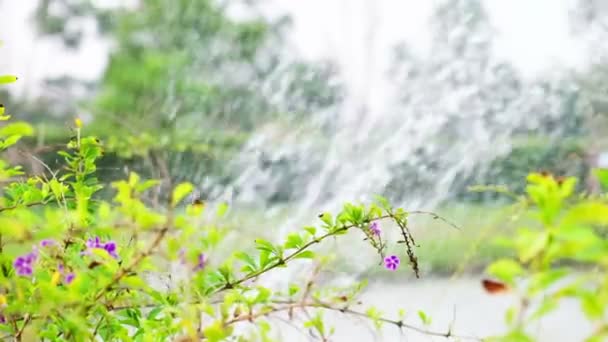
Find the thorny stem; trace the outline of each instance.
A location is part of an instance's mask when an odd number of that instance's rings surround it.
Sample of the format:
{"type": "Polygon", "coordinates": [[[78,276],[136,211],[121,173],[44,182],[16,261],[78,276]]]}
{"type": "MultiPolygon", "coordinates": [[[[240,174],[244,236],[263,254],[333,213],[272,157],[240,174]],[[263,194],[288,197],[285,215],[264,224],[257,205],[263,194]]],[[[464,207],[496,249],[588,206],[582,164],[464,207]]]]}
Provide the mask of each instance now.
{"type": "Polygon", "coordinates": [[[391,210],[388,215],[396,222],[400,229],[403,237],[403,241],[406,245],[406,251],[410,262],[414,271],[416,278],[420,278],[418,260],[416,256],[413,251],[413,249],[416,245],[416,244],[406,224],[399,218],[395,217],[391,210]]]}

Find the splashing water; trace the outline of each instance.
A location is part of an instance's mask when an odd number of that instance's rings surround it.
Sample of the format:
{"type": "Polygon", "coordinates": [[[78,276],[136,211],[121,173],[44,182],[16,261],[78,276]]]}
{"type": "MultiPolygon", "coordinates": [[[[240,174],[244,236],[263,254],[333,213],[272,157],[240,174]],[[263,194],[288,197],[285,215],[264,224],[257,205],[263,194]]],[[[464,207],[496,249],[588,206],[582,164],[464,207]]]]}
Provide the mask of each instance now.
{"type": "MultiPolygon", "coordinates": [[[[305,121],[273,121],[260,126],[229,166],[238,175],[228,186],[214,187],[213,180],[195,172],[188,176],[198,184],[212,190],[212,197],[230,201],[233,207],[254,207],[270,213],[274,207],[287,206],[289,214],[276,235],[277,240],[300,225],[312,222],[320,211],[336,211],[346,201],[368,201],[376,194],[386,195],[397,205],[410,209],[432,210],[453,195],[454,189],[472,181],[486,182],[491,162],[511,151],[515,139],[533,132],[547,138],[561,138],[563,133],[558,126],[547,125],[575,112],[585,112],[579,107],[573,108],[568,101],[576,99],[579,89],[567,76],[558,71],[539,79],[525,79],[511,64],[495,55],[493,44],[495,32],[480,2],[451,0],[438,5],[430,24],[433,38],[429,55],[417,55],[404,45],[395,50],[393,66],[390,70],[391,100],[382,108],[372,108],[350,95],[341,104],[315,112],[305,121]]],[[[364,253],[348,253],[354,264],[368,265],[363,260],[370,256],[364,253]]]]}
{"type": "Polygon", "coordinates": [[[419,58],[402,46],[395,55],[395,69],[390,71],[396,101],[384,109],[371,110],[351,97],[340,107],[314,114],[306,126],[275,123],[265,126],[257,132],[234,161],[234,169],[240,170],[240,176],[231,184],[235,203],[265,204],[281,193],[295,210],[285,226],[291,226],[311,219],[317,210],[336,211],[344,201],[367,201],[375,194],[386,194],[399,205],[409,208],[432,209],[451,195],[454,187],[472,175],[480,180],[492,160],[510,151],[513,138],[530,131],[559,137],[559,130],[546,131],[544,121],[559,119],[564,113],[564,95],[576,94],[577,88],[558,77],[540,82],[524,80],[511,65],[493,55],[493,30],[481,6],[475,7],[474,2],[449,1],[439,7],[433,22],[434,38],[430,56],[419,58]]]}

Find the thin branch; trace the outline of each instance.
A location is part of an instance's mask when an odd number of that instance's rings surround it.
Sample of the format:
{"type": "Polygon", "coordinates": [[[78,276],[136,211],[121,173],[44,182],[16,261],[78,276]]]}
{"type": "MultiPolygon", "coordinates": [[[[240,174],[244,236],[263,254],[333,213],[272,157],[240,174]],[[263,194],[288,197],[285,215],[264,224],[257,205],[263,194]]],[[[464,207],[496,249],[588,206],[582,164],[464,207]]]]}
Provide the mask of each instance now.
{"type": "Polygon", "coordinates": [[[21,341],[21,338],[24,331],[26,327],[32,319],[32,316],[28,314],[26,314],[24,320],[22,327],[19,329],[15,335],[15,339],[18,341],[21,341]]]}
{"type": "Polygon", "coordinates": [[[443,217],[433,212],[428,211],[416,210],[414,211],[408,211],[408,214],[418,214],[431,216],[434,219],[440,220],[457,230],[462,230],[459,226],[443,217]]]}
{"type": "MultiPolygon", "coordinates": [[[[307,302],[303,303],[299,302],[284,302],[284,305],[268,308],[252,314],[244,314],[224,322],[225,326],[241,322],[250,321],[276,313],[297,309],[314,308],[340,312],[342,313],[369,319],[371,318],[366,313],[346,308],[341,308],[335,307],[330,304],[318,301],[313,302],[307,302]]],[[[445,338],[450,338],[450,337],[467,340],[478,341],[482,341],[482,339],[478,337],[466,335],[456,335],[449,330],[446,332],[441,332],[429,330],[413,325],[405,323],[399,319],[399,321],[385,318],[377,318],[381,322],[393,325],[400,329],[407,329],[429,336],[433,336],[445,338]]]]}
{"type": "MultiPolygon", "coordinates": [[[[293,258],[313,245],[319,243],[324,240],[328,238],[336,235],[339,233],[345,232],[352,228],[358,225],[352,224],[334,230],[314,239],[309,242],[305,244],[289,255],[275,262],[269,266],[265,268],[255,272],[249,274],[240,279],[230,283],[228,283],[216,290],[215,293],[221,292],[230,289],[247,281],[256,278],[265,273],[266,273],[275,268],[283,265],[293,258]]],[[[384,215],[374,219],[377,220],[386,219],[392,217],[389,215],[384,215]]]]}
{"type": "Polygon", "coordinates": [[[23,207],[32,207],[41,205],[45,205],[49,203],[50,202],[44,201],[35,201],[37,202],[32,202],[25,204],[18,204],[11,206],[4,207],[0,207],[0,212],[9,211],[7,210],[12,210],[23,207]]]}
{"type": "Polygon", "coordinates": [[[126,267],[121,269],[108,284],[101,289],[94,297],[95,301],[99,300],[105,293],[109,290],[125,276],[131,272],[141,261],[153,253],[163,239],[166,234],[170,228],[166,227],[159,231],[158,235],[149,247],[145,251],[141,253],[133,260],[131,264],[126,267]]]}

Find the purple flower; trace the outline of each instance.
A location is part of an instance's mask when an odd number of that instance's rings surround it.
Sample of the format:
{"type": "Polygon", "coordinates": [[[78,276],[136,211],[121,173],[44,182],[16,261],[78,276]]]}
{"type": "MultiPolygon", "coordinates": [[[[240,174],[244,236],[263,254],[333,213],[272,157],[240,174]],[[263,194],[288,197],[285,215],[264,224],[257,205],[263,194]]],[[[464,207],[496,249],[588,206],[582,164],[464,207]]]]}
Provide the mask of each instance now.
{"type": "MultiPolygon", "coordinates": [[[[200,271],[204,269],[206,265],[207,261],[206,255],[203,253],[199,253],[193,268],[194,271],[200,271]]],[[[189,264],[185,249],[181,249],[178,254],[180,259],[181,264],[185,265],[189,264]]]]}
{"type": "Polygon", "coordinates": [[[17,274],[23,276],[31,276],[33,272],[33,264],[36,260],[37,256],[36,252],[31,252],[23,256],[17,257],[14,262],[13,265],[16,270],[17,274]]]}
{"type": "Polygon", "coordinates": [[[378,222],[375,221],[370,224],[369,229],[372,233],[373,234],[377,236],[380,236],[381,232],[381,228],[379,226],[378,222]]]}
{"type": "Polygon", "coordinates": [[[384,259],[385,267],[388,269],[393,271],[396,270],[400,263],[400,259],[396,256],[394,255],[390,255],[392,256],[389,256],[384,259]]]}
{"type": "Polygon", "coordinates": [[[58,272],[63,275],[63,283],[67,285],[69,285],[74,279],[76,275],[72,272],[67,273],[64,273],[66,269],[62,263],[58,264],[58,272]]]}
{"type": "Polygon", "coordinates": [[[201,253],[198,256],[197,260],[197,264],[195,265],[194,270],[197,271],[203,270],[206,264],[206,258],[205,254],[201,253]]]}
{"type": "Polygon", "coordinates": [[[110,241],[106,243],[105,243],[103,247],[112,257],[117,258],[118,258],[118,255],[116,253],[116,246],[115,242],[111,241],[110,241]]]}
{"type": "MultiPolygon", "coordinates": [[[[89,249],[103,249],[111,256],[115,258],[119,258],[116,252],[116,243],[113,241],[109,241],[105,243],[102,243],[99,237],[95,237],[94,239],[91,238],[87,240],[86,245],[89,249]]],[[[83,254],[87,254],[86,250],[83,254]]]]}
{"type": "Polygon", "coordinates": [[[74,279],[76,275],[74,274],[76,273],[69,273],[64,276],[64,283],[66,284],[70,284],[74,279]]]}
{"type": "Polygon", "coordinates": [[[6,319],[4,315],[2,314],[0,314],[0,324],[4,324],[6,323],[6,319]]]}
{"type": "Polygon", "coordinates": [[[50,239],[45,239],[41,241],[40,244],[41,247],[46,247],[55,246],[56,244],[56,242],[54,240],[50,239]]]}
{"type": "Polygon", "coordinates": [[[95,239],[88,239],[87,244],[86,242],[87,247],[92,248],[102,248],[103,246],[100,241],[100,238],[98,237],[93,238],[95,239]]]}

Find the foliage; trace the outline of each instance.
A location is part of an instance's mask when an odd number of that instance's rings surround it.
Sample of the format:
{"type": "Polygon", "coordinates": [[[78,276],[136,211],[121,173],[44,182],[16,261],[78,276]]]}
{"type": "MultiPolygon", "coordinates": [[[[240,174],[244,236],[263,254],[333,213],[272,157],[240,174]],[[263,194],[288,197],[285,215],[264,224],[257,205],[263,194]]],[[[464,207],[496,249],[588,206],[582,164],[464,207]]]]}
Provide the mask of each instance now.
{"type": "Polygon", "coordinates": [[[145,156],[150,151],[166,150],[183,151],[188,149],[209,151],[220,165],[223,161],[223,155],[233,153],[241,144],[241,137],[269,118],[277,116],[293,116],[302,120],[309,112],[330,107],[340,100],[342,90],[335,82],[336,71],[330,63],[310,63],[288,57],[284,48],[283,35],[288,23],[285,18],[271,23],[260,15],[238,20],[228,15],[230,5],[240,5],[212,0],[148,0],[138,1],[136,5],[102,8],[89,1],[44,0],[38,8],[38,22],[42,33],[63,36],[81,36],[84,32],[70,33],[70,22],[85,18],[95,18],[102,33],[112,40],[115,46],[99,86],[100,94],[90,106],[94,116],[96,133],[107,138],[107,147],[125,157],[136,155],[145,156]]]}
{"type": "MultiPolygon", "coordinates": [[[[556,309],[564,298],[572,298],[578,301],[582,310],[595,329],[586,341],[601,341],[607,338],[608,327],[605,314],[608,307],[608,288],[606,264],[608,253],[608,246],[605,239],[608,222],[608,198],[605,192],[599,195],[587,194],[578,195],[575,191],[577,179],[573,177],[561,178],[549,174],[533,173],[528,176],[525,195],[518,197],[523,208],[531,209],[535,224],[521,227],[514,235],[500,240],[501,244],[510,248],[514,254],[514,258],[502,258],[492,263],[487,269],[488,273],[500,281],[502,289],[513,289],[520,300],[506,313],[506,320],[510,327],[509,333],[496,339],[502,341],[530,341],[526,327],[556,309]]],[[[608,181],[608,170],[598,170],[597,173],[606,192],[608,181]]]]}
{"type": "MultiPolygon", "coordinates": [[[[198,199],[187,200],[194,188],[192,184],[183,183],[175,185],[166,202],[149,202],[146,193],[159,186],[160,180],[145,180],[133,172],[127,179],[113,182],[114,198],[110,203],[95,196],[103,186],[97,179],[97,161],[104,155],[104,146],[98,138],[83,135],[83,122],[77,117],[72,124],[75,136],[59,154],[63,161],[63,168],[38,177],[28,177],[15,168],[2,164],[2,181],[6,182],[0,203],[0,332],[19,341],[37,339],[53,341],[86,340],[156,341],[172,339],[218,341],[242,334],[236,326],[252,322],[260,339],[269,340],[270,317],[282,314],[293,320],[304,319],[301,326],[325,341],[333,332],[322,317],[323,312],[332,311],[369,318],[378,328],[387,323],[401,329],[410,329],[437,336],[455,336],[450,332],[434,332],[404,322],[403,318],[388,320],[374,307],[359,312],[357,296],[364,288],[364,282],[343,288],[320,287],[315,280],[318,266],[307,279],[296,279],[286,288],[270,288],[257,281],[262,277],[299,261],[323,261],[313,250],[315,245],[351,232],[361,234],[378,253],[380,261],[389,270],[396,270],[401,262],[397,255],[384,256],[388,245],[378,221],[391,219],[398,227],[407,260],[418,276],[418,261],[414,251],[416,244],[409,231],[407,210],[391,207],[385,199],[378,197],[377,204],[363,205],[346,204],[337,216],[326,213],[319,215],[321,223],[292,233],[279,244],[257,238],[254,253],[235,250],[226,259],[218,252],[227,248],[222,241],[231,231],[219,224],[228,207],[219,204],[209,215],[210,205],[198,199]],[[177,272],[163,273],[170,267],[179,267],[177,272]],[[170,281],[164,287],[161,280],[168,276],[170,281]]],[[[3,151],[24,135],[31,134],[31,128],[25,123],[5,124],[0,130],[3,151]]],[[[432,319],[420,311],[417,316],[427,325],[432,319]]]]}
{"type": "Polygon", "coordinates": [[[529,138],[523,143],[515,145],[509,153],[492,161],[488,167],[486,174],[480,175],[471,175],[454,184],[451,190],[455,199],[468,201],[479,202],[490,200],[497,200],[501,198],[501,194],[474,191],[470,191],[472,185],[491,182],[493,184],[503,186],[514,192],[519,193],[525,190],[525,179],[529,173],[544,171],[559,175],[568,175],[575,176],[580,180],[577,184],[577,190],[583,190],[587,188],[589,179],[591,166],[588,162],[584,144],[578,141],[569,139],[562,139],[553,143],[547,144],[545,140],[529,138]]]}

